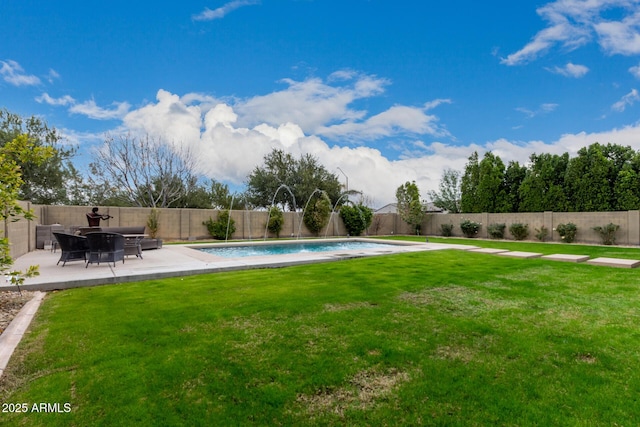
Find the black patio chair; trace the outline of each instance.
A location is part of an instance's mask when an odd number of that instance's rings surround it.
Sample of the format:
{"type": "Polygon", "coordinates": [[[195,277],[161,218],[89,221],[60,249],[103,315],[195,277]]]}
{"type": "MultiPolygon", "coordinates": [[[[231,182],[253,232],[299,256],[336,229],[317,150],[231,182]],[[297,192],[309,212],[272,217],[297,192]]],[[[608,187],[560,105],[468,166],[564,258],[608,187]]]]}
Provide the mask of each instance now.
{"type": "Polygon", "coordinates": [[[59,262],[63,261],[63,268],[67,261],[78,260],[83,259],[86,263],[87,257],[87,252],[89,249],[88,243],[86,237],[60,232],[53,232],[54,235],[62,252],[57,265],[59,265],[59,262]]]}
{"type": "Polygon", "coordinates": [[[124,248],[125,244],[125,239],[123,235],[115,233],[101,232],[94,232],[92,233],[87,233],[86,236],[89,248],[89,252],[86,267],[91,263],[97,263],[98,265],[102,262],[113,262],[115,267],[117,261],[122,260],[124,264],[125,256],[124,248]]]}

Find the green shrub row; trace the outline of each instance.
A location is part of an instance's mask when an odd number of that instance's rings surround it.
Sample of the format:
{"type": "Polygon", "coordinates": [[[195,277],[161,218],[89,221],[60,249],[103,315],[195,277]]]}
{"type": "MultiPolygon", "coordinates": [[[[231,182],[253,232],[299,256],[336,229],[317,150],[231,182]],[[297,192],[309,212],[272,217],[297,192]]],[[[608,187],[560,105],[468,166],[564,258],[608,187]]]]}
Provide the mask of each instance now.
{"type": "MultiPolygon", "coordinates": [[[[616,224],[610,223],[604,226],[593,227],[593,230],[599,232],[603,245],[613,245],[616,241],[615,235],[620,226],[616,224]]],[[[577,232],[577,225],[571,222],[566,224],[560,224],[554,229],[560,236],[562,241],[566,243],[574,243],[577,232]]],[[[470,238],[476,237],[483,224],[465,218],[459,225],[465,237],[470,238]]],[[[524,240],[530,235],[528,224],[514,223],[509,226],[509,231],[515,240],[524,240]]],[[[506,227],[505,223],[492,223],[487,228],[488,235],[492,239],[503,239],[506,227]]],[[[535,236],[539,241],[543,242],[548,239],[549,231],[545,226],[541,226],[540,229],[535,229],[535,236]]],[[[443,236],[448,237],[453,235],[454,224],[441,224],[441,231],[443,236]]]]}

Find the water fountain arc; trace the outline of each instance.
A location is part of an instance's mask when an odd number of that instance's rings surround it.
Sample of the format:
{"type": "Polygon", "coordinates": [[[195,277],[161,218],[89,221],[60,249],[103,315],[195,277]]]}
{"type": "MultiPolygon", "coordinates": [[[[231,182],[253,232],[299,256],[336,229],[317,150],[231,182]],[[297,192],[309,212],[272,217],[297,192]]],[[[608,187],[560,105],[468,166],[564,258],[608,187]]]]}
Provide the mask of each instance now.
{"type": "Polygon", "coordinates": [[[269,208],[269,211],[266,224],[265,227],[264,240],[268,239],[267,238],[268,233],[268,229],[271,213],[271,209],[274,205],[276,196],[281,189],[286,189],[292,197],[293,201],[294,209],[297,213],[297,207],[296,203],[295,196],[289,186],[285,184],[281,184],[277,189],[273,195],[271,204],[269,208]]]}
{"type": "Polygon", "coordinates": [[[228,212],[228,218],[226,231],[225,236],[225,243],[228,241],[230,224],[231,220],[231,214],[233,206],[235,194],[233,194],[231,200],[230,206],[228,212]]]}

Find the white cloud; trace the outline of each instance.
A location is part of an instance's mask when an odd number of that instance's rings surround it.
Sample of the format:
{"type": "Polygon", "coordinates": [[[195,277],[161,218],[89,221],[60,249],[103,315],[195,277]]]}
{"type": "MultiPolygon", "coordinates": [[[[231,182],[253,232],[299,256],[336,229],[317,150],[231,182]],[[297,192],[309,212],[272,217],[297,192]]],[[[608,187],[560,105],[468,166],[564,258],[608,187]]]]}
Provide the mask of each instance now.
{"type": "Polygon", "coordinates": [[[636,89],[632,89],[629,93],[625,95],[617,102],[612,105],[612,110],[619,112],[623,112],[628,106],[632,106],[639,98],[640,100],[640,95],[636,89]]]}
{"type": "Polygon", "coordinates": [[[0,61],[1,66],[0,69],[0,76],[2,76],[3,80],[12,85],[17,86],[32,86],[40,84],[41,82],[39,78],[33,75],[25,74],[23,69],[18,62],[11,60],[0,61]]]}
{"type": "Polygon", "coordinates": [[[317,128],[317,134],[334,139],[340,138],[352,141],[368,140],[369,141],[391,136],[398,133],[403,133],[426,134],[433,136],[444,136],[449,135],[447,131],[436,124],[438,120],[436,116],[426,114],[425,109],[413,107],[401,106],[393,106],[387,110],[362,121],[354,122],[350,122],[324,127],[317,128]]]}
{"type": "MultiPolygon", "coordinates": [[[[394,201],[396,188],[407,181],[416,181],[424,198],[429,190],[437,190],[444,169],[451,168],[462,171],[470,154],[475,151],[482,155],[489,150],[500,156],[504,162],[515,161],[525,164],[532,153],[576,154],[579,149],[595,142],[610,142],[640,149],[640,124],[606,132],[588,134],[584,133],[562,135],[557,141],[546,143],[542,141],[511,141],[502,139],[464,146],[441,141],[425,142],[419,137],[443,130],[436,125],[438,118],[426,112],[450,100],[434,100],[419,107],[393,106],[377,114],[350,110],[348,99],[358,99],[356,93],[378,94],[380,85],[358,92],[356,83],[362,76],[345,74],[333,76],[334,81],[349,82],[346,86],[333,87],[317,79],[300,82],[289,82],[289,89],[266,96],[275,102],[272,112],[255,107],[254,99],[224,102],[202,94],[191,93],[180,96],[164,90],[158,90],[156,100],[124,114],[119,132],[146,134],[172,144],[186,145],[198,156],[200,172],[210,177],[240,186],[255,166],[262,164],[265,155],[276,147],[297,156],[312,154],[330,171],[337,174],[339,166],[349,178],[350,188],[361,190],[379,206],[394,201]],[[369,137],[387,134],[394,136],[402,155],[398,160],[391,159],[375,148],[334,143],[323,134],[333,126],[343,126],[335,132],[344,136],[361,131],[369,137]],[[313,118],[302,125],[297,122],[300,116],[287,113],[290,108],[306,110],[313,118]],[[324,107],[324,113],[313,112],[314,102],[324,107]],[[351,115],[348,120],[340,122],[340,114],[351,115]],[[409,134],[416,137],[401,137],[409,134]]],[[[539,106],[534,113],[540,114],[553,111],[558,105],[547,103],[539,106]]]]}
{"type": "Polygon", "coordinates": [[[554,67],[553,69],[549,69],[549,71],[559,74],[566,77],[577,78],[581,78],[589,72],[589,68],[583,65],[579,65],[569,62],[563,67],[554,67]]]}
{"type": "MultiPolygon", "coordinates": [[[[77,114],[84,115],[92,119],[101,120],[105,120],[122,119],[129,111],[131,107],[129,103],[125,102],[116,102],[112,103],[113,109],[98,107],[94,99],[79,103],[72,96],[66,95],[57,98],[53,98],[46,92],[34,99],[39,103],[43,103],[54,106],[69,106],[68,111],[73,114],[77,114]]],[[[198,100],[195,96],[191,100],[198,100]]]]}
{"type": "Polygon", "coordinates": [[[640,65],[636,66],[630,67],[628,71],[632,74],[635,78],[640,79],[640,65]]]}
{"type": "Polygon", "coordinates": [[[123,119],[123,123],[128,129],[144,131],[168,141],[184,142],[195,141],[199,140],[202,123],[203,108],[199,105],[192,105],[194,97],[189,95],[182,98],[163,90],[159,90],[157,94],[157,103],[152,103],[128,113],[123,119]]]}
{"type": "Polygon", "coordinates": [[[39,103],[45,103],[51,105],[58,106],[75,105],[75,99],[68,95],[63,96],[59,98],[52,98],[49,94],[45,92],[40,96],[34,99],[39,103]]]}
{"type": "Polygon", "coordinates": [[[98,106],[94,100],[90,100],[82,103],[72,105],[69,109],[71,113],[84,115],[90,118],[100,120],[109,120],[123,118],[129,110],[131,105],[126,102],[116,103],[111,104],[116,108],[110,109],[106,109],[98,106]]]}
{"type": "Polygon", "coordinates": [[[426,111],[452,101],[444,99],[436,100],[419,107],[397,105],[373,115],[366,111],[350,107],[355,101],[381,95],[390,83],[387,79],[346,70],[333,73],[326,82],[319,78],[312,78],[302,81],[282,80],[289,86],[283,90],[237,102],[234,106],[234,110],[238,115],[238,122],[241,126],[250,127],[264,123],[274,127],[290,122],[299,126],[305,134],[312,134],[332,139],[338,139],[356,142],[369,141],[400,134],[428,134],[434,136],[441,136],[449,134],[437,122],[437,118],[426,111]]]}
{"type": "Polygon", "coordinates": [[[532,110],[522,107],[515,108],[516,110],[524,114],[529,118],[533,118],[540,115],[546,114],[552,112],[556,110],[559,104],[551,103],[544,103],[539,106],[536,110],[532,110]]]}
{"type": "Polygon", "coordinates": [[[518,51],[502,59],[502,63],[509,65],[516,65],[526,63],[534,60],[545,53],[554,46],[559,45],[568,50],[573,50],[590,42],[595,38],[602,49],[608,54],[616,54],[629,55],[640,53],[640,21],[639,0],[557,0],[537,9],[537,13],[548,23],[547,27],[536,34],[528,44],[518,51]],[[604,13],[613,9],[621,14],[622,18],[618,20],[608,20],[604,13]]]}
{"type": "Polygon", "coordinates": [[[213,10],[207,8],[199,14],[193,16],[193,20],[198,21],[209,21],[217,19],[222,19],[229,13],[241,7],[260,4],[260,0],[234,0],[227,3],[220,7],[213,10]]]}
{"type": "Polygon", "coordinates": [[[598,35],[600,45],[607,52],[611,54],[634,55],[640,53],[640,35],[638,31],[640,30],[640,14],[636,9],[635,13],[629,15],[620,21],[613,21],[601,22],[594,25],[594,29],[598,35]]]}
{"type": "Polygon", "coordinates": [[[60,76],[58,72],[53,69],[50,69],[48,74],[47,75],[47,81],[48,79],[49,83],[53,83],[56,80],[60,79],[61,76],[60,76]]]}
{"type": "MultiPolygon", "coordinates": [[[[490,150],[501,157],[505,163],[512,161],[526,163],[532,153],[576,154],[580,148],[598,141],[640,146],[640,126],[596,134],[563,135],[558,141],[548,144],[541,141],[518,142],[501,139],[480,144],[461,146],[439,142],[427,143],[416,141],[412,143],[412,151],[399,160],[391,160],[374,148],[362,146],[355,147],[331,145],[317,135],[305,133],[300,125],[290,121],[277,125],[262,123],[250,128],[239,124],[239,116],[233,105],[222,103],[193,105],[195,99],[202,99],[190,93],[182,97],[160,89],[156,101],[128,113],[123,120],[123,130],[138,133],[145,133],[171,143],[188,145],[200,159],[199,169],[207,176],[235,184],[242,184],[256,165],[260,165],[267,154],[274,148],[282,149],[296,156],[308,153],[316,157],[330,172],[337,173],[338,166],[348,175],[351,188],[360,190],[373,199],[377,207],[394,201],[397,187],[407,181],[415,180],[425,198],[428,190],[436,190],[445,168],[463,170],[469,156],[475,150],[481,155],[490,150]]],[[[550,108],[552,104],[545,104],[539,109],[550,108]]]]}
{"type": "Polygon", "coordinates": [[[342,74],[335,73],[329,78],[336,81],[338,74],[343,85],[339,86],[327,84],[319,78],[311,78],[304,81],[295,81],[289,78],[281,81],[289,86],[283,90],[264,95],[258,96],[236,103],[234,109],[239,113],[239,122],[245,126],[251,126],[263,122],[276,126],[289,121],[297,123],[306,133],[315,133],[318,128],[328,123],[360,120],[366,115],[365,111],[354,110],[348,107],[356,100],[375,96],[384,92],[385,86],[389,84],[388,80],[366,75],[357,75],[346,72],[342,74]]]}

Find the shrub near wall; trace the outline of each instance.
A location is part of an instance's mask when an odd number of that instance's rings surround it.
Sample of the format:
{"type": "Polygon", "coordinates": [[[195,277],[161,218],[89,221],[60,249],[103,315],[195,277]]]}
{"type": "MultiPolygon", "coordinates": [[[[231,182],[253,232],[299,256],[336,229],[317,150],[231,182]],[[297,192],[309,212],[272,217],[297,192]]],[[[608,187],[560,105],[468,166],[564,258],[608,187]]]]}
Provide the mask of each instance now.
{"type": "Polygon", "coordinates": [[[517,223],[513,223],[509,228],[510,233],[511,233],[515,240],[523,240],[527,238],[529,234],[528,224],[517,223]]]}
{"type": "Polygon", "coordinates": [[[504,233],[506,226],[504,223],[496,224],[495,223],[489,225],[487,230],[489,235],[492,239],[503,239],[504,237],[504,233]]]}
{"type": "MultiPolygon", "coordinates": [[[[536,230],[531,232],[527,240],[538,241],[542,240],[559,243],[564,241],[556,230],[558,225],[572,223],[576,225],[578,232],[575,238],[575,242],[590,244],[602,244],[600,233],[592,228],[611,223],[619,225],[616,235],[616,243],[621,245],[640,246],[640,209],[631,211],[601,212],[545,212],[523,213],[494,213],[458,214],[429,214],[423,225],[424,234],[436,236],[441,234],[441,225],[451,223],[456,224],[453,236],[463,237],[457,226],[463,219],[467,218],[477,222],[486,224],[503,223],[509,225],[515,223],[528,224],[530,230],[536,230]]],[[[489,238],[488,227],[483,227],[478,234],[478,237],[489,238]]],[[[507,239],[514,238],[508,233],[507,239]]]]}
{"type": "Polygon", "coordinates": [[[481,228],[481,224],[477,222],[469,220],[470,219],[465,219],[460,223],[460,227],[465,237],[471,238],[478,237],[478,234],[481,228]]]}

